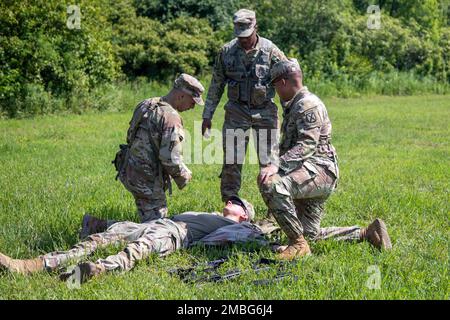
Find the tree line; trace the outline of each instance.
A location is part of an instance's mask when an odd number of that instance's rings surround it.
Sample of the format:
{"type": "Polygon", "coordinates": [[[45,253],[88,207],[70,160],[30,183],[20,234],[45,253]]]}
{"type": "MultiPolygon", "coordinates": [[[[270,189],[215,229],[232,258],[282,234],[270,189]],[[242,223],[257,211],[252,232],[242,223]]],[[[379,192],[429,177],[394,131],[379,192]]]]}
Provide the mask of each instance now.
{"type": "MultiPolygon", "coordinates": [[[[367,11],[373,0],[228,0],[67,0],[3,0],[0,5],[0,115],[10,117],[67,110],[82,97],[92,97],[99,87],[121,81],[134,81],[143,77],[160,82],[170,82],[180,71],[203,77],[208,75],[218,49],[233,37],[232,17],[234,12],[243,7],[256,10],[259,33],[277,44],[288,56],[297,58],[300,62],[306,78],[315,83],[347,84],[356,90],[364,91],[375,82],[393,74],[397,76],[407,74],[409,79],[431,83],[433,88],[442,84],[447,86],[450,81],[449,65],[450,41],[449,12],[444,0],[378,0],[379,11],[367,11]]],[[[336,89],[336,94],[344,93],[342,85],[336,89]]],[[[93,108],[106,108],[92,103],[93,108]]]]}

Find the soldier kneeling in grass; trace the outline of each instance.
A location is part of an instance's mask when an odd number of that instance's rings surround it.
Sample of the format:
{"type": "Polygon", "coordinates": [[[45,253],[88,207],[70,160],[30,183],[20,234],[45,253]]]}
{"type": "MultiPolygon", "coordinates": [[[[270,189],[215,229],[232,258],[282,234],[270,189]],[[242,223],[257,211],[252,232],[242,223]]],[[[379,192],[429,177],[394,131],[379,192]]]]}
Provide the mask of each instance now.
{"type": "Polygon", "coordinates": [[[331,142],[331,123],[325,106],[319,98],[308,91],[307,87],[303,86],[303,77],[301,69],[297,61],[293,59],[276,63],[271,70],[271,81],[281,99],[284,103],[284,117],[281,131],[280,154],[278,166],[273,164],[261,170],[258,181],[262,197],[271,212],[288,238],[289,244],[278,256],[282,259],[290,259],[310,254],[310,249],[304,235],[313,240],[319,240],[329,238],[344,240],[368,241],[375,246],[381,249],[391,249],[391,243],[384,221],[377,219],[366,228],[354,227],[337,227],[321,228],[320,223],[324,213],[324,204],[336,187],[339,176],[339,172],[336,152],[331,142]]]}
{"type": "MultiPolygon", "coordinates": [[[[153,220],[143,223],[136,223],[127,221],[114,223],[104,232],[89,235],[85,240],[77,244],[67,251],[52,252],[34,259],[23,260],[11,258],[0,253],[0,269],[21,274],[29,274],[45,270],[50,271],[56,270],[70,262],[78,262],[98,249],[113,244],[127,243],[125,249],[117,254],[92,262],[82,262],[77,265],[80,272],[80,281],[84,282],[93,277],[109,271],[116,270],[127,271],[133,268],[138,260],[146,259],[152,252],[164,257],[178,249],[185,248],[197,242],[201,243],[210,244],[215,241],[220,243],[224,238],[231,239],[231,241],[264,241],[260,229],[249,223],[254,217],[255,213],[252,205],[245,200],[237,197],[230,197],[222,211],[223,215],[219,213],[186,212],[172,217],[153,220]]],[[[71,274],[66,272],[61,274],[61,280],[67,279],[71,274]]],[[[85,231],[90,234],[90,229],[85,231]]]]}

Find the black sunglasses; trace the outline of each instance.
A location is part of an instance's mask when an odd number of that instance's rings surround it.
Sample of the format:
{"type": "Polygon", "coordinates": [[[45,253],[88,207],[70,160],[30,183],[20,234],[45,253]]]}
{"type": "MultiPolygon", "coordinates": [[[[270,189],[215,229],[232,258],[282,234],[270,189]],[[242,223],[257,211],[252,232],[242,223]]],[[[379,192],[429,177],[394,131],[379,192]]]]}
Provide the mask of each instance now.
{"type": "Polygon", "coordinates": [[[247,210],[247,209],[243,203],[235,199],[231,199],[229,200],[232,204],[237,205],[242,207],[246,213],[248,213],[247,210]]]}

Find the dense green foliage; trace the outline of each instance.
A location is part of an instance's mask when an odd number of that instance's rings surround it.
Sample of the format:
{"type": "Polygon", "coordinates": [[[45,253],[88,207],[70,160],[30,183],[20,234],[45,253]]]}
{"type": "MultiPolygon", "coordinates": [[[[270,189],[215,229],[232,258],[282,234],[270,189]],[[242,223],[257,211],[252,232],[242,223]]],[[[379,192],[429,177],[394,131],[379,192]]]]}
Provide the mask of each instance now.
{"type": "Polygon", "coordinates": [[[67,5],[58,1],[11,1],[1,1],[0,8],[0,60],[2,64],[0,71],[0,111],[12,116],[22,113],[44,113],[51,110],[46,109],[54,95],[58,96],[63,95],[69,100],[71,95],[85,95],[88,90],[101,84],[115,79],[119,71],[110,40],[110,32],[105,27],[106,19],[99,7],[89,1],[81,1],[80,4],[83,9],[83,15],[87,17],[83,20],[81,29],[70,29],[66,26],[67,14],[67,5]]]}
{"type": "Polygon", "coordinates": [[[414,79],[413,83],[424,82],[427,89],[421,91],[440,93],[449,91],[450,29],[448,22],[448,12],[444,8],[444,0],[389,0],[379,1],[381,9],[381,28],[372,30],[367,27],[369,16],[367,8],[371,1],[365,0],[330,1],[326,0],[309,1],[305,0],[234,0],[230,1],[212,0],[82,0],[77,2],[80,12],[80,28],[70,29],[67,25],[73,22],[74,13],[68,10],[71,1],[49,0],[27,0],[23,1],[5,0],[0,3],[0,115],[11,117],[67,110],[106,109],[111,107],[100,97],[110,89],[109,85],[119,80],[134,80],[139,77],[166,82],[173,80],[177,73],[184,72],[200,75],[207,75],[215,54],[221,45],[232,38],[232,15],[238,8],[247,7],[256,10],[260,34],[272,40],[290,56],[298,58],[304,70],[307,81],[318,84],[322,89],[326,83],[330,95],[352,96],[359,93],[394,93],[407,94],[415,92],[417,85],[397,91],[381,84],[401,78],[414,79]]]}
{"type": "MultiPolygon", "coordinates": [[[[273,272],[256,274],[250,270],[251,262],[260,257],[274,257],[266,248],[251,254],[237,247],[220,250],[187,249],[162,259],[153,256],[140,262],[131,272],[105,275],[73,291],[58,279],[58,274],[45,272],[28,277],[0,273],[0,299],[319,299],[449,299],[448,201],[450,156],[448,120],[450,116],[449,95],[438,96],[384,97],[349,99],[324,98],[333,124],[333,143],[337,149],[340,161],[341,179],[337,189],[327,203],[323,226],[341,225],[365,225],[378,216],[385,220],[392,238],[393,251],[380,253],[367,243],[358,244],[329,241],[311,243],[313,255],[289,269],[299,278],[295,281],[286,280],[269,286],[254,286],[252,280],[273,277],[273,272]],[[171,277],[167,271],[176,267],[189,266],[192,262],[216,259],[227,254],[233,254],[232,260],[220,269],[224,272],[238,267],[248,272],[243,277],[226,283],[210,283],[200,286],[182,283],[177,277],[171,277]],[[371,274],[367,271],[370,266],[377,266],[381,273],[380,289],[369,289],[366,284],[371,274]]],[[[119,143],[123,143],[131,113],[131,112],[38,117],[31,119],[13,119],[0,122],[0,215],[0,251],[15,258],[30,258],[48,251],[69,249],[77,241],[82,215],[86,212],[105,218],[137,221],[133,198],[118,181],[114,181],[115,171],[110,163],[119,143]]],[[[174,189],[174,194],[168,200],[170,214],[193,210],[198,211],[220,210],[222,203],[219,192],[221,165],[188,165],[193,173],[193,181],[183,190],[174,189]]],[[[242,196],[254,203],[258,218],[264,217],[266,209],[256,185],[257,165],[246,164],[244,168],[242,196]]],[[[196,130],[193,122],[201,117],[202,107],[182,114],[187,132],[193,137],[196,130]]],[[[161,93],[146,89],[127,94],[130,104],[135,104],[142,98],[161,93]]],[[[89,259],[95,260],[118,252],[123,246],[103,250],[89,259]]],[[[223,102],[217,113],[214,128],[219,128],[224,117],[223,102]]]]}
{"type": "Polygon", "coordinates": [[[117,56],[121,63],[122,70],[130,79],[139,76],[145,76],[149,78],[162,80],[173,79],[176,74],[183,72],[199,75],[209,64],[209,59],[213,54],[220,43],[206,20],[180,16],[162,23],[159,19],[150,19],[146,17],[136,15],[134,8],[129,1],[119,1],[114,3],[110,9],[111,13],[109,18],[114,28],[112,39],[117,56]],[[124,10],[124,5],[128,6],[126,10],[124,10]]]}
{"type": "Polygon", "coordinates": [[[231,24],[233,13],[239,9],[242,1],[238,0],[230,0],[226,1],[214,0],[134,0],[134,4],[138,15],[157,18],[164,22],[170,21],[172,19],[182,16],[186,16],[209,19],[208,20],[214,29],[226,27],[231,24]]]}

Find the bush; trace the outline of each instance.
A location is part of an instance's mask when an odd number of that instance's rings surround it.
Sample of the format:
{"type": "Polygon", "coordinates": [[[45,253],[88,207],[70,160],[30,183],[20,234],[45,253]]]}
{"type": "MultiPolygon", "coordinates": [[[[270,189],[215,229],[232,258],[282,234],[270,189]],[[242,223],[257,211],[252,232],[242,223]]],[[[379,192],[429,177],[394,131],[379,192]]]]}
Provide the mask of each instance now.
{"type": "Polygon", "coordinates": [[[164,24],[158,21],[136,15],[132,13],[125,17],[119,17],[116,22],[113,38],[117,55],[121,62],[123,71],[130,79],[139,76],[145,76],[149,78],[161,80],[173,79],[174,75],[184,72],[198,76],[210,63],[210,58],[220,45],[214,33],[207,20],[182,16],[174,19],[164,24]]]}
{"type": "Polygon", "coordinates": [[[103,25],[106,20],[97,4],[92,4],[88,0],[78,2],[81,9],[81,29],[69,29],[66,24],[68,19],[67,6],[56,0],[46,1],[27,1],[26,3],[14,1],[2,1],[0,5],[0,59],[3,63],[0,76],[0,112],[11,117],[24,113],[32,114],[53,111],[49,102],[52,97],[74,92],[87,92],[92,88],[100,84],[114,80],[118,74],[118,65],[114,57],[110,40],[110,30],[103,25]]]}

